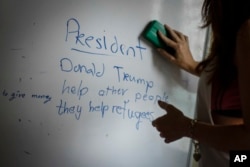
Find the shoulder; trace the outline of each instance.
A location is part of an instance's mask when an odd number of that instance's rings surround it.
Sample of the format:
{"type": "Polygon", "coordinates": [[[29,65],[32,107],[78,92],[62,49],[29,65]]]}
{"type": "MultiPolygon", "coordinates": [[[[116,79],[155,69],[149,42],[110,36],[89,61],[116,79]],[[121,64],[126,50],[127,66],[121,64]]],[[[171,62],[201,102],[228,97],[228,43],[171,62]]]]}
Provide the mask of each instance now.
{"type": "Polygon", "coordinates": [[[238,30],[236,41],[237,39],[236,43],[238,47],[242,46],[243,47],[247,47],[249,50],[250,36],[250,19],[247,20],[243,23],[239,29],[239,32],[238,30]]]}
{"type": "Polygon", "coordinates": [[[244,22],[239,29],[237,36],[240,37],[245,37],[243,38],[250,37],[250,18],[244,22]]]}
{"type": "Polygon", "coordinates": [[[236,43],[236,56],[238,60],[237,59],[237,64],[240,65],[243,63],[250,63],[250,30],[250,19],[249,19],[243,23],[240,28],[237,34],[236,43]]]}

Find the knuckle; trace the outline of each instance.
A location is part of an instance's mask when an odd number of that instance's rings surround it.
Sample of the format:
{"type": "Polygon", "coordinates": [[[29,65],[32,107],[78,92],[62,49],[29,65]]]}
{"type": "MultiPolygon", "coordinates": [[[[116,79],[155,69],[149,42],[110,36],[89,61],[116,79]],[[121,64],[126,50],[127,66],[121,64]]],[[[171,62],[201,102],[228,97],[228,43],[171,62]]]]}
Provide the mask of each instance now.
{"type": "Polygon", "coordinates": [[[175,45],[175,49],[180,50],[182,47],[182,43],[178,43],[175,45]]]}

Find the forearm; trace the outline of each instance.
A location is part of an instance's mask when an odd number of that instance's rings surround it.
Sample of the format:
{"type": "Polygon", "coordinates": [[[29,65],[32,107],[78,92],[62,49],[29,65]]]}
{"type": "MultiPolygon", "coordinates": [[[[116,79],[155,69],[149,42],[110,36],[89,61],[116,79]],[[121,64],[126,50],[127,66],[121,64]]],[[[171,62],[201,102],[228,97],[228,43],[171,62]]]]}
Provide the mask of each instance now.
{"type": "Polygon", "coordinates": [[[248,129],[243,125],[212,125],[200,122],[197,122],[193,127],[192,132],[188,133],[188,137],[192,138],[200,142],[200,143],[205,144],[222,151],[239,150],[250,150],[250,130],[248,129]]]}

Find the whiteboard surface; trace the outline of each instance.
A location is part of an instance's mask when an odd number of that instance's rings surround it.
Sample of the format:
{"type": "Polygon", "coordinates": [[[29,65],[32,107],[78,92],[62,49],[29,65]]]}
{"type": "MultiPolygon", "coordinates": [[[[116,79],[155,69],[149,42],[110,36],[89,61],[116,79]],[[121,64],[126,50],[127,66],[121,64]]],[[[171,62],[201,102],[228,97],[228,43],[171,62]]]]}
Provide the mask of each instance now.
{"type": "Polygon", "coordinates": [[[149,44],[141,38],[140,34],[148,22],[155,19],[165,23],[189,36],[191,49],[196,60],[202,59],[205,36],[205,30],[200,30],[200,10],[202,1],[192,0],[157,0],[118,1],[112,0],[58,1],[53,0],[45,1],[24,0],[24,1],[6,0],[1,3],[0,56],[0,118],[1,125],[0,152],[2,156],[0,160],[0,166],[27,166],[46,167],[50,166],[75,167],[153,167],[173,166],[178,167],[187,166],[189,162],[189,151],[190,143],[189,139],[182,139],[170,144],[165,144],[151,124],[152,120],[166,113],[157,106],[158,99],[174,104],[190,117],[194,116],[194,106],[196,95],[197,78],[183,71],[161,58],[149,44]]]}

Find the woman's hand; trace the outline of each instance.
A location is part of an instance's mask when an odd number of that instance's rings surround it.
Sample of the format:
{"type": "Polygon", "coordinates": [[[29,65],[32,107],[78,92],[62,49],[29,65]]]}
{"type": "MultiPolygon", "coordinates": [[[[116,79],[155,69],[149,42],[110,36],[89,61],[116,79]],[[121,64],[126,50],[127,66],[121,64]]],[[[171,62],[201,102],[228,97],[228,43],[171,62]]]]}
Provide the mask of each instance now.
{"type": "Polygon", "coordinates": [[[175,51],[174,55],[173,55],[162,48],[159,48],[157,49],[162,56],[166,58],[171,62],[174,64],[175,64],[186,71],[198,76],[198,74],[195,69],[198,64],[193,58],[190,50],[189,45],[188,37],[177,31],[170,28],[169,26],[165,25],[165,27],[168,33],[170,34],[171,38],[166,37],[164,34],[159,31],[158,32],[159,37],[163,40],[166,45],[174,49],[175,51]]]}
{"type": "Polygon", "coordinates": [[[158,118],[152,122],[152,125],[160,132],[160,136],[165,139],[165,142],[168,143],[172,142],[181,138],[189,135],[191,123],[191,119],[188,118],[184,116],[184,114],[178,109],[172,105],[161,101],[158,102],[158,103],[161,108],[165,110],[166,110],[167,114],[158,118]]]}

